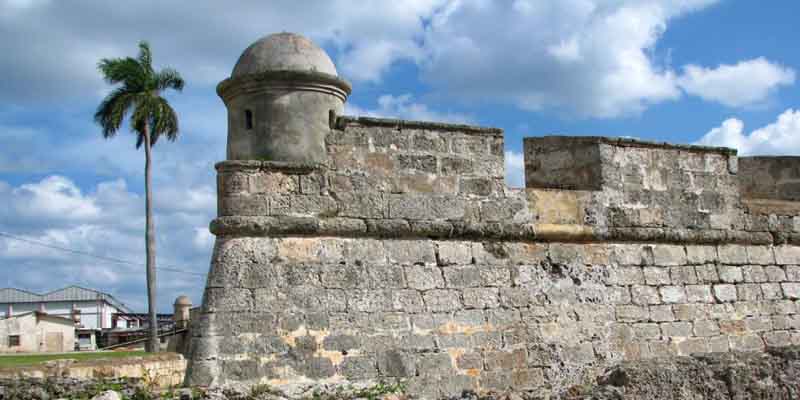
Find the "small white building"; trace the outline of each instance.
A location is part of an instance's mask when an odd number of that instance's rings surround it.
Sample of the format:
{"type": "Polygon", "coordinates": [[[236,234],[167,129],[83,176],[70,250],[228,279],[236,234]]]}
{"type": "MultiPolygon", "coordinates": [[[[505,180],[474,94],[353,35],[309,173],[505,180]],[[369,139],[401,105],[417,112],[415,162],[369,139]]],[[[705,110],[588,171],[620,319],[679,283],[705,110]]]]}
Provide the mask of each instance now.
{"type": "Polygon", "coordinates": [[[66,352],[73,351],[75,346],[75,324],[72,319],[49,315],[38,311],[33,311],[0,320],[0,353],[24,353],[47,352],[66,352]]]}
{"type": "Polygon", "coordinates": [[[66,318],[76,322],[79,328],[98,330],[120,328],[135,328],[139,326],[139,319],[130,315],[132,311],[121,302],[109,294],[77,286],[69,286],[64,288],[41,294],[31,292],[14,288],[0,288],[0,318],[9,318],[33,312],[45,313],[50,316],[66,318]]]}

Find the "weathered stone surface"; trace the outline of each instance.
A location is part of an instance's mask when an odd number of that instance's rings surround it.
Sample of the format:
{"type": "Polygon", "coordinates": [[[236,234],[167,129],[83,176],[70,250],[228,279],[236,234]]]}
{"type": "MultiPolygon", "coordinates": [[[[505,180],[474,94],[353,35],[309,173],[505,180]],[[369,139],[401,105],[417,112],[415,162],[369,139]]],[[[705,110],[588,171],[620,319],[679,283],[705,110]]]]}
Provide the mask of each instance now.
{"type": "Polygon", "coordinates": [[[733,150],[595,137],[546,137],[525,139],[526,189],[514,189],[503,186],[503,136],[501,130],[459,125],[337,115],[350,88],[338,78],[304,70],[277,74],[269,71],[225,81],[219,88],[230,111],[229,153],[237,159],[217,164],[219,217],[209,227],[217,237],[203,303],[191,335],[197,338],[189,381],[228,387],[259,382],[294,389],[304,385],[359,385],[392,378],[404,378],[413,392],[431,398],[454,395],[465,389],[527,391],[531,397],[543,397],[588,383],[602,369],[617,362],[742,349],[761,351],[767,346],[800,343],[800,221],[793,170],[774,160],[739,162],[733,150]],[[285,95],[255,101],[276,90],[275,82],[284,82],[285,95]],[[246,130],[246,107],[257,126],[246,130]],[[237,160],[249,154],[272,161],[237,160]],[[299,115],[301,97],[311,104],[299,115]],[[276,102],[286,97],[284,115],[276,102]]]}

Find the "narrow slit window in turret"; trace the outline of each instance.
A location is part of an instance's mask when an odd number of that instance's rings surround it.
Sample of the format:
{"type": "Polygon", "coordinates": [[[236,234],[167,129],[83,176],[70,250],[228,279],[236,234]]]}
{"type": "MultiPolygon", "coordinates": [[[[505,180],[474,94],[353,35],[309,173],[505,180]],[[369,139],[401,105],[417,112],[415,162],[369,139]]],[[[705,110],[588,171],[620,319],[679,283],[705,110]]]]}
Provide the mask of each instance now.
{"type": "Polygon", "coordinates": [[[245,128],[249,130],[253,129],[253,114],[251,110],[245,110],[245,128]]]}

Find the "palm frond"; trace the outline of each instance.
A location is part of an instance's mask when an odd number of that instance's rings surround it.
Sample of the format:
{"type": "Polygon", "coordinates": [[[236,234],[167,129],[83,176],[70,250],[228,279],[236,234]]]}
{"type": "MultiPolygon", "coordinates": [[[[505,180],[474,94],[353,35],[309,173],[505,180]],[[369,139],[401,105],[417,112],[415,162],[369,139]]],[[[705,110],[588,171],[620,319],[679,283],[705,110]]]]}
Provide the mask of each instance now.
{"type": "Polygon", "coordinates": [[[174,110],[163,97],[159,97],[154,100],[158,112],[154,115],[153,136],[153,145],[160,135],[167,135],[168,140],[173,141],[178,137],[179,125],[177,115],[174,110]]]}
{"type": "Polygon", "coordinates": [[[95,121],[102,127],[103,135],[106,138],[113,137],[119,129],[129,109],[135,102],[137,97],[137,93],[129,91],[127,87],[124,86],[119,88],[114,89],[109,95],[104,98],[98,107],[94,116],[95,121]]]}
{"type": "Polygon", "coordinates": [[[152,133],[153,127],[152,119],[157,107],[151,96],[145,95],[137,101],[130,119],[131,130],[137,134],[137,141],[136,146],[137,150],[144,142],[143,137],[145,133],[145,125],[148,124],[150,128],[151,138],[151,143],[153,135],[152,133]]]}
{"type": "Polygon", "coordinates": [[[148,42],[143,40],[139,42],[139,50],[138,60],[142,67],[147,73],[148,75],[152,75],[153,71],[152,64],[152,54],[148,42]]]}
{"type": "Polygon", "coordinates": [[[98,68],[102,74],[104,79],[110,84],[115,84],[122,83],[135,88],[143,86],[145,79],[145,74],[138,61],[129,57],[124,58],[108,59],[102,59],[98,64],[98,68]]]}
{"type": "Polygon", "coordinates": [[[169,68],[165,68],[155,74],[156,88],[161,91],[168,89],[173,89],[178,91],[182,91],[185,82],[179,73],[175,69],[169,68]]]}

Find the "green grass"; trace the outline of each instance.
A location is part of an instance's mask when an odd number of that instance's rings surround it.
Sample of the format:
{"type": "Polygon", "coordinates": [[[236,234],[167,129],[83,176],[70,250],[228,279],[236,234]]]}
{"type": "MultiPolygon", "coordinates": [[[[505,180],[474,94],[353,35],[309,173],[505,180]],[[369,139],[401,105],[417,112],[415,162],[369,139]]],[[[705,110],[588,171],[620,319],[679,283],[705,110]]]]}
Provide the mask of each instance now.
{"type": "Polygon", "coordinates": [[[141,351],[115,352],[110,351],[106,352],[81,352],[71,353],[49,354],[4,355],[0,355],[0,368],[9,367],[16,367],[33,365],[48,361],[62,359],[74,359],[80,361],[115,358],[121,358],[147,355],[148,353],[141,351]]]}

